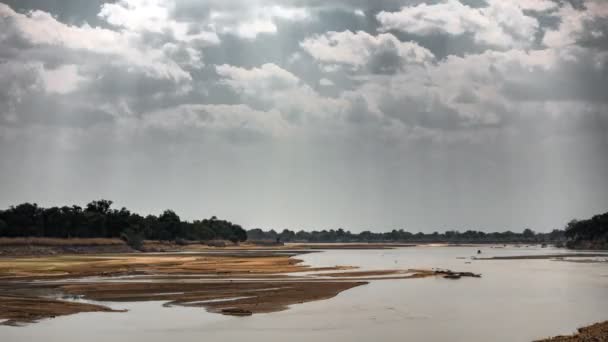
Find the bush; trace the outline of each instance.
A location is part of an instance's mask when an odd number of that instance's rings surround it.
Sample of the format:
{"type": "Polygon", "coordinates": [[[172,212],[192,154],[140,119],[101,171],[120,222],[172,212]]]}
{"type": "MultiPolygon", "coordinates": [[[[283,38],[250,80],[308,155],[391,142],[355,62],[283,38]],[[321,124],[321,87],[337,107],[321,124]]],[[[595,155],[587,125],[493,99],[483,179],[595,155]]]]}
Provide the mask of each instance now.
{"type": "Polygon", "coordinates": [[[127,245],[136,250],[142,250],[143,248],[144,236],[141,232],[138,232],[132,229],[126,229],[121,235],[121,239],[127,243],[127,245]]]}

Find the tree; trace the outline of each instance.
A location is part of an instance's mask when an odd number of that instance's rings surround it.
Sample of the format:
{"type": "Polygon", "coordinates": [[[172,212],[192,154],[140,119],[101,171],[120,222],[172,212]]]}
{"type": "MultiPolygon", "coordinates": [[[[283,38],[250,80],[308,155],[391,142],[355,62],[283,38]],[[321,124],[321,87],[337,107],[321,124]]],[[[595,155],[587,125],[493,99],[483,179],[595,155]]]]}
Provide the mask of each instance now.
{"type": "Polygon", "coordinates": [[[526,228],[523,232],[522,234],[525,239],[533,239],[535,236],[535,232],[528,228],[526,228]]]}
{"type": "Polygon", "coordinates": [[[8,231],[8,226],[4,220],[0,219],[0,236],[5,236],[7,231],[8,231]]]}
{"type": "Polygon", "coordinates": [[[172,240],[176,239],[179,235],[180,231],[180,219],[178,215],[174,211],[170,210],[166,210],[159,216],[158,220],[161,240],[172,240]]]}

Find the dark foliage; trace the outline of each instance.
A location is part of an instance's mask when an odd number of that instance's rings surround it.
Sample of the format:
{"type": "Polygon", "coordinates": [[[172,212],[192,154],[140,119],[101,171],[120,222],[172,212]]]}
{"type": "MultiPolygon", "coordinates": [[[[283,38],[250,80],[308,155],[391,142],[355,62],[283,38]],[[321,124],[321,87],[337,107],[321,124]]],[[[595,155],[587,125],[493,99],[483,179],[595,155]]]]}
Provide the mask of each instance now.
{"type": "Polygon", "coordinates": [[[229,240],[235,243],[247,240],[247,233],[242,227],[225,220],[219,220],[215,216],[209,219],[197,220],[192,222],[182,221],[176,213],[170,210],[166,210],[159,216],[150,215],[145,217],[132,213],[125,208],[117,209],[111,209],[112,201],[101,200],[88,203],[84,209],[76,205],[59,207],[43,208],[35,204],[26,203],[11,207],[6,210],[0,211],[0,237],[43,237],[66,238],[72,237],[89,238],[95,237],[116,238],[122,238],[137,249],[144,239],[173,241],[178,239],[183,240],[199,240],[206,241],[215,239],[229,240]]]}
{"type": "Polygon", "coordinates": [[[566,227],[565,234],[569,239],[568,246],[575,248],[595,248],[608,249],[608,213],[603,214],[598,215],[586,220],[572,220],[566,227]]]}
{"type": "Polygon", "coordinates": [[[452,230],[441,233],[436,232],[427,234],[421,232],[413,233],[401,229],[381,233],[366,231],[357,234],[343,229],[315,231],[300,231],[296,232],[286,229],[279,233],[273,230],[267,231],[258,228],[247,231],[250,240],[255,241],[303,242],[387,242],[440,243],[444,242],[457,243],[557,243],[565,240],[563,230],[554,230],[549,233],[538,233],[526,228],[521,234],[509,231],[503,232],[487,233],[480,231],[469,230],[462,232],[452,230]]]}

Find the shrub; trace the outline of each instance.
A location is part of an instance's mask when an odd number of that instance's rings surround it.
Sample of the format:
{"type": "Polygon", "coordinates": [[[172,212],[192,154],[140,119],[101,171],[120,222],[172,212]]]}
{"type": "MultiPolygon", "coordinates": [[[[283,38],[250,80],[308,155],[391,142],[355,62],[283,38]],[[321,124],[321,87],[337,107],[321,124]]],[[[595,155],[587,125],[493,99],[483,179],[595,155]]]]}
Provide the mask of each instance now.
{"type": "Polygon", "coordinates": [[[132,229],[126,229],[121,235],[121,239],[127,243],[127,245],[136,250],[142,250],[143,248],[144,236],[141,232],[138,232],[132,229]]]}

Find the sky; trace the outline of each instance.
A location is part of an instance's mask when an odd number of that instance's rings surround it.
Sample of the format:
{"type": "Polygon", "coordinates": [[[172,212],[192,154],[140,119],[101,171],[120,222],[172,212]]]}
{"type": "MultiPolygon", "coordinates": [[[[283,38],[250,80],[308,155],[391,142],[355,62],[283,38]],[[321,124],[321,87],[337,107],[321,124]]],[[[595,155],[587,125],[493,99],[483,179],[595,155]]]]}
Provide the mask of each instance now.
{"type": "Polygon", "coordinates": [[[568,221],[608,211],[608,1],[593,0],[361,0],[339,1],[309,0],[0,0],[0,209],[26,201],[45,206],[86,203],[102,197],[141,214],[156,214],[171,208],[186,220],[218,216],[248,227],[308,229],[443,231],[448,229],[507,230],[519,231],[528,227],[541,232],[563,227],[568,221]]]}

